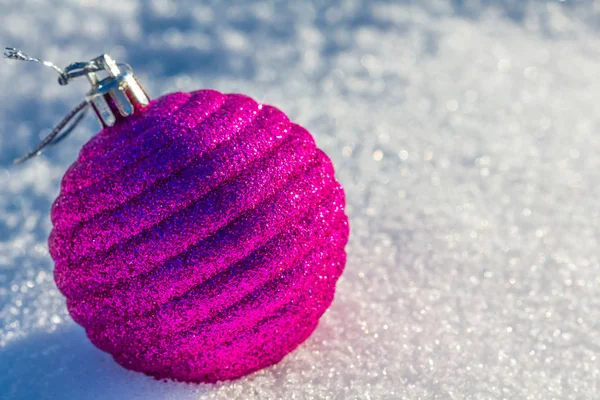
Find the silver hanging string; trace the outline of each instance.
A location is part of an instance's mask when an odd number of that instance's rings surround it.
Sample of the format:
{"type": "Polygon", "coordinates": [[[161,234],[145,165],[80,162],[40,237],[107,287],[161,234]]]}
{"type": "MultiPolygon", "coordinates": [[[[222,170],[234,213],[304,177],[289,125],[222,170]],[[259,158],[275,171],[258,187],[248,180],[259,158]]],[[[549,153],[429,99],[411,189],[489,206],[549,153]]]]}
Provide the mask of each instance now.
{"type": "Polygon", "coordinates": [[[144,89],[137,80],[129,64],[118,63],[107,54],[103,54],[89,61],[72,63],[63,70],[51,62],[32,57],[15,48],[5,48],[4,57],[11,60],[35,62],[51,68],[59,74],[58,81],[60,85],[66,85],[75,78],[86,76],[92,88],[85,94],[85,100],[79,104],[31,151],[22,157],[15,159],[15,163],[21,163],[39,154],[47,147],[55,144],[66,138],[82,120],[89,109],[93,109],[103,128],[112,126],[136,112],[140,112],[150,103],[150,99],[144,89]],[[98,71],[104,71],[107,75],[102,78],[97,75],[98,71]]]}
{"type": "Polygon", "coordinates": [[[63,70],[51,62],[42,60],[29,56],[21,51],[15,48],[11,48],[7,47],[4,52],[4,57],[8,59],[16,60],[21,61],[29,61],[41,64],[51,68],[55,70],[59,75],[59,83],[62,82],[61,85],[64,85],[69,82],[63,70]]]}
{"type": "Polygon", "coordinates": [[[103,69],[103,67],[98,65],[94,60],[83,62],[76,62],[69,65],[64,71],[60,68],[51,62],[32,57],[17,49],[6,47],[4,53],[4,57],[8,59],[22,61],[28,61],[38,63],[53,69],[59,74],[58,83],[63,86],[68,84],[71,80],[90,73],[97,72],[103,69]]]}
{"type": "Polygon", "coordinates": [[[79,104],[52,130],[50,134],[45,137],[35,148],[23,156],[14,160],[14,164],[20,164],[40,154],[45,147],[52,145],[54,145],[69,135],[78,124],[85,116],[89,105],[87,101],[85,100],[79,104]],[[63,129],[68,126],[68,128],[63,131],[63,129]]]}
{"type": "MultiPolygon", "coordinates": [[[[88,109],[89,104],[87,101],[83,101],[72,110],[69,113],[36,147],[25,155],[19,158],[14,160],[14,164],[20,164],[40,154],[44,148],[57,143],[67,137],[81,121],[84,117],[88,109]]],[[[94,72],[100,71],[102,68],[92,61],[88,62],[77,62],[69,65],[64,71],[53,63],[29,56],[18,49],[7,47],[4,52],[4,58],[21,61],[29,61],[41,64],[54,69],[59,75],[58,81],[60,85],[66,85],[73,79],[94,72]]]]}

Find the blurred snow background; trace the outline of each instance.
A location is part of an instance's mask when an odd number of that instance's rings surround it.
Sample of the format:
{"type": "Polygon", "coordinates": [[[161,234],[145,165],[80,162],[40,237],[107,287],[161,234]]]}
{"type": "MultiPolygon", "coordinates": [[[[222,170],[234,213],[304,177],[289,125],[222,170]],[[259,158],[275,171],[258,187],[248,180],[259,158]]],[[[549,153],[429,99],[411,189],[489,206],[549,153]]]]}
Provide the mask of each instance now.
{"type": "Polygon", "coordinates": [[[600,67],[600,3],[589,1],[482,0],[230,2],[0,0],[0,43],[64,65],[106,53],[131,64],[153,98],[170,91],[208,87],[227,92],[242,92],[279,107],[314,133],[319,145],[331,156],[346,190],[352,230],[347,269],[339,284],[335,302],[310,340],[276,366],[239,380],[212,385],[191,385],[158,381],[120,368],[109,356],[94,348],[67,314],[64,301],[54,285],[46,241],[50,229],[49,208],[58,191],[60,179],[82,144],[98,129],[92,118],[63,144],[24,166],[11,166],[11,160],[29,150],[87,91],[86,81],[59,88],[52,70],[24,63],[0,61],[0,399],[596,399],[600,390],[600,225],[600,116],[598,71],[600,67]]]}

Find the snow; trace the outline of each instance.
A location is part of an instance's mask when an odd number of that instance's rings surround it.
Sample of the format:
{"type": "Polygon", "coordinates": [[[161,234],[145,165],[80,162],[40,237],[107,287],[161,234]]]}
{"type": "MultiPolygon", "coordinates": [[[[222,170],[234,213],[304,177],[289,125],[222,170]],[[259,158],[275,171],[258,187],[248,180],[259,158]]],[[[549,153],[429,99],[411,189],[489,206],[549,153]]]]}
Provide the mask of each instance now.
{"type": "Polygon", "coordinates": [[[46,241],[50,229],[49,208],[58,191],[61,176],[97,127],[92,118],[59,146],[23,166],[12,166],[12,159],[27,152],[88,90],[84,81],[60,88],[50,68],[0,60],[0,398],[10,399],[514,399],[593,399],[600,390],[600,262],[598,251],[600,204],[600,149],[598,92],[600,6],[592,1],[455,0],[307,2],[193,2],[0,0],[0,43],[64,65],[105,53],[130,64],[153,98],[170,91],[210,87],[226,92],[241,92],[280,108],[309,129],[334,162],[338,177],[346,189],[351,228],[347,268],[339,284],[336,299],[312,337],[278,365],[238,380],[209,386],[159,381],[124,369],[88,342],[82,329],[71,320],[54,283],[46,241]]]}

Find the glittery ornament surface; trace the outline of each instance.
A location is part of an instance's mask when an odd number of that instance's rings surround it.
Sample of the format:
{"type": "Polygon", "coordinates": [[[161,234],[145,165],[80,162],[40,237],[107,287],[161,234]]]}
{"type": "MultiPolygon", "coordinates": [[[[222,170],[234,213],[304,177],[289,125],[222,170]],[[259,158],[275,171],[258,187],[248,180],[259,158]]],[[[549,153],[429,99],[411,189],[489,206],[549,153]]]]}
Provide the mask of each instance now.
{"type": "Polygon", "coordinates": [[[52,208],[53,229],[48,248],[56,263],[55,278],[74,320],[84,327],[93,343],[113,355],[122,366],[158,377],[197,382],[212,382],[241,376],[277,362],[310,335],[333,298],[336,283],[345,265],[344,247],[348,238],[348,222],[344,212],[344,192],[334,178],[334,170],[328,157],[315,147],[313,138],[304,128],[290,122],[281,111],[238,94],[227,95],[211,90],[202,90],[191,93],[172,93],[152,102],[144,111],[114,127],[103,130],[87,144],[62,180],[61,191],[52,208]]]}

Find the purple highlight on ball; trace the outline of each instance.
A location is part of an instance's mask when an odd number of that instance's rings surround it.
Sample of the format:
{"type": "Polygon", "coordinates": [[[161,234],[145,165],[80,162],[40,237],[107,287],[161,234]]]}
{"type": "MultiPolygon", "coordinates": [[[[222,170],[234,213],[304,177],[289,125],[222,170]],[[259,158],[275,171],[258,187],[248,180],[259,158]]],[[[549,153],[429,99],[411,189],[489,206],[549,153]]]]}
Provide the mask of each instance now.
{"type": "Polygon", "coordinates": [[[333,167],[328,157],[315,146],[312,136],[274,107],[261,105],[246,96],[203,90],[190,93],[173,93],[153,101],[143,111],[98,134],[85,145],[63,179],[60,194],[52,208],[53,229],[48,245],[55,264],[55,280],[75,321],[85,328],[88,336],[97,347],[110,353],[122,366],[154,376],[192,382],[210,382],[237,378],[275,363],[303,342],[315,329],[319,319],[332,302],[336,283],[344,268],[349,229],[343,189],[335,179],[333,167]]]}

